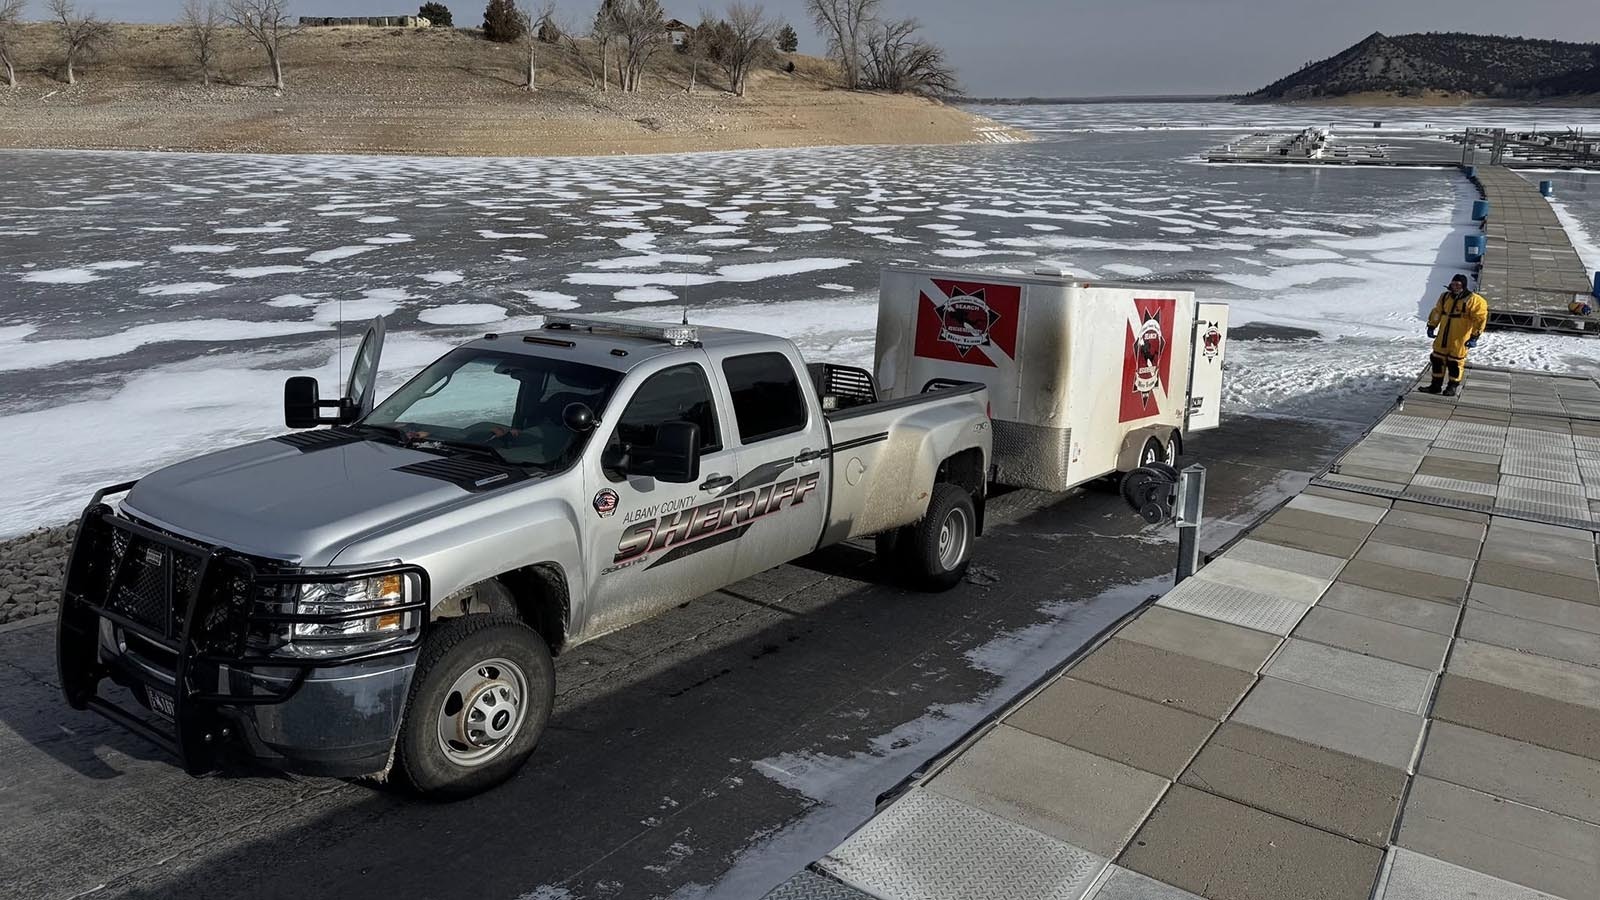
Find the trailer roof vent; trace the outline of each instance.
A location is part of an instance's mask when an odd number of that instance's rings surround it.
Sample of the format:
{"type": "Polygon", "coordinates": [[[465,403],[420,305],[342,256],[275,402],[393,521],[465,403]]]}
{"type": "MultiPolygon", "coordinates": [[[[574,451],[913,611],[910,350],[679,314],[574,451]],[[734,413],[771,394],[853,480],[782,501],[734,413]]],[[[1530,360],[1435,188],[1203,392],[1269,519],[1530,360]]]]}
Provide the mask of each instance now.
{"type": "Polygon", "coordinates": [[[1046,265],[1035,268],[1034,274],[1039,276],[1061,278],[1069,278],[1073,277],[1074,273],[1067,269],[1058,266],[1046,265]]]}

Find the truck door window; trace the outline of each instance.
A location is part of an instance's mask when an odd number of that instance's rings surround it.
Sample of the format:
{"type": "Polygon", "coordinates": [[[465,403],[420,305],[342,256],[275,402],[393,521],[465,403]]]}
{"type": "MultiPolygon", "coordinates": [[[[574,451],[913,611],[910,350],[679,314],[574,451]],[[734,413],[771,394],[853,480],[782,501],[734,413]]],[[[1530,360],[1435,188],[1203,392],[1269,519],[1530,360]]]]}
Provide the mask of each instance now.
{"type": "Polygon", "coordinates": [[[807,421],[807,411],[798,376],[789,360],[781,353],[761,353],[726,358],[722,364],[732,397],[741,443],[748,444],[805,430],[807,421]]]}
{"type": "Polygon", "coordinates": [[[664,370],[649,377],[638,389],[619,418],[611,440],[611,448],[623,445],[639,448],[654,447],[657,427],[664,422],[685,421],[699,425],[702,453],[712,453],[722,448],[710,385],[702,367],[696,364],[686,364],[664,370]]]}

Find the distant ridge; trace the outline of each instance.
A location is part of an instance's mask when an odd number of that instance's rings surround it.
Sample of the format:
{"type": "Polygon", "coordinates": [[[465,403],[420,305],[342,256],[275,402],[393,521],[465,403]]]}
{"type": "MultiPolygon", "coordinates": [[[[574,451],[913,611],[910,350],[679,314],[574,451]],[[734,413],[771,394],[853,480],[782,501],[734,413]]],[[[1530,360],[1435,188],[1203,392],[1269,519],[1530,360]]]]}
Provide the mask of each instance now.
{"type": "Polygon", "coordinates": [[[1422,97],[1434,92],[1483,99],[1537,101],[1600,93],[1600,44],[1456,33],[1425,33],[1390,36],[1375,32],[1355,45],[1324,60],[1309,63],[1297,72],[1243,98],[1247,102],[1310,100],[1368,93],[1390,94],[1401,97],[1422,97]]]}

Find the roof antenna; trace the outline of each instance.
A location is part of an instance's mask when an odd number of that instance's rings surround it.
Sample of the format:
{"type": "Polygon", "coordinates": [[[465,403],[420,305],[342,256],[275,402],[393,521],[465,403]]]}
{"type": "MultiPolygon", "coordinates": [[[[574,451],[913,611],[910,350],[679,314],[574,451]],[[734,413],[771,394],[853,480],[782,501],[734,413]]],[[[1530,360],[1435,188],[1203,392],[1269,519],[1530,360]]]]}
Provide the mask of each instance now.
{"type": "Polygon", "coordinates": [[[685,326],[689,324],[688,317],[690,294],[691,289],[690,280],[687,274],[685,276],[684,296],[685,304],[681,324],[685,326]]]}

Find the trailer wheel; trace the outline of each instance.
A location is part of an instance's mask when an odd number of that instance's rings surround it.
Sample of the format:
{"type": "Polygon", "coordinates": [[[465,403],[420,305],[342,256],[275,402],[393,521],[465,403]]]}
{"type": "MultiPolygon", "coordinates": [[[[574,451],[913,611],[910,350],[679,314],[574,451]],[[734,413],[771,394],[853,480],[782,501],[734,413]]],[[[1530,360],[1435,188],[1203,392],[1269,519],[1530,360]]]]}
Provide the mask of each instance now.
{"type": "Polygon", "coordinates": [[[1151,437],[1145,442],[1138,459],[1138,466],[1143,467],[1156,463],[1171,464],[1175,458],[1172,453],[1176,445],[1163,444],[1161,440],[1155,437],[1151,437]]]}
{"type": "Polygon", "coordinates": [[[531,755],[548,720],[554,701],[554,669],[547,645],[536,632],[512,616],[470,615],[438,621],[424,641],[413,679],[396,748],[396,769],[415,792],[431,799],[457,799],[482,792],[510,778],[531,755]]]}
{"type": "Polygon", "coordinates": [[[927,511],[922,520],[910,527],[910,533],[903,549],[917,582],[926,591],[943,591],[952,588],[962,580],[970,564],[972,547],[976,532],[976,518],[971,495],[964,489],[953,484],[941,483],[934,486],[927,511]]]}

